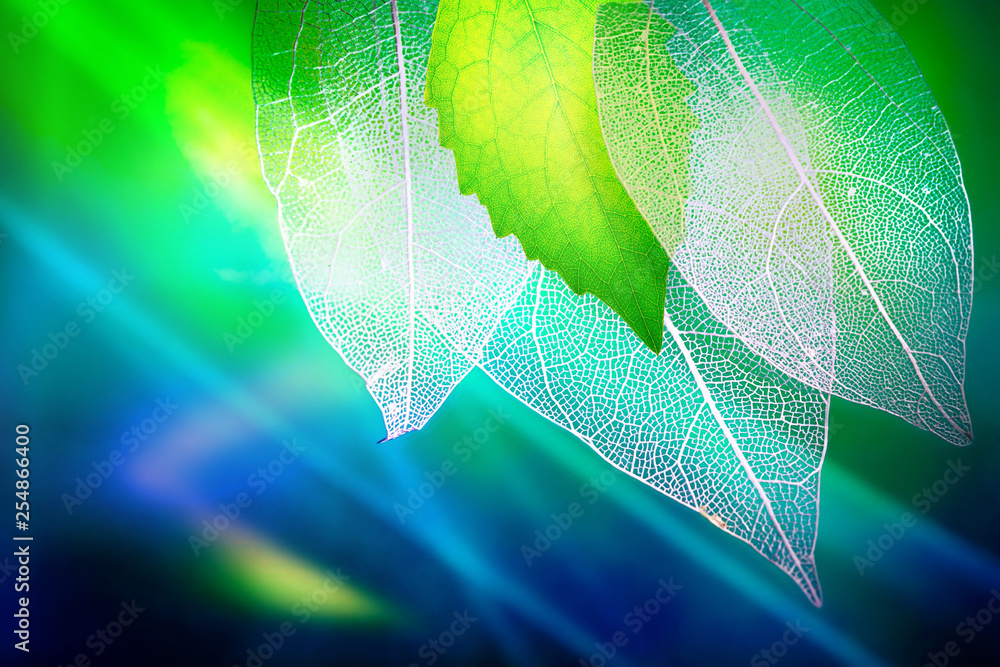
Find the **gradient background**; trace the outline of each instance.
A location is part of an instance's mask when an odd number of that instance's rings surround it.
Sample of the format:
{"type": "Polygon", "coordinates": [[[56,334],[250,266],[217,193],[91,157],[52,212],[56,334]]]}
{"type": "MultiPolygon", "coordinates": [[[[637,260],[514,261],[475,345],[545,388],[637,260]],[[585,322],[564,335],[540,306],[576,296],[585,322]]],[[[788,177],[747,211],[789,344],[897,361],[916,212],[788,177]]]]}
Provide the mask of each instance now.
{"type": "Polygon", "coordinates": [[[1000,286],[987,267],[1000,256],[1000,132],[997,121],[1000,75],[1000,6],[987,0],[909,0],[900,27],[953,129],[972,201],[978,278],[968,350],[967,391],[977,439],[960,450],[885,414],[835,399],[831,440],[824,471],[817,557],[826,605],[814,610],[792,581],[746,546],[639,482],[622,476],[529,568],[519,551],[608,466],[587,447],[517,402],[475,370],[424,430],[383,445],[381,416],[360,383],[317,332],[289,279],[271,197],[262,182],[254,152],[249,46],[254,7],[251,0],[137,2],[69,0],[16,51],[9,39],[39,7],[36,0],[6,0],[2,10],[2,107],[0,111],[0,265],[3,277],[0,389],[3,478],[13,493],[14,424],[31,425],[32,659],[12,649],[13,576],[5,570],[14,547],[0,549],[4,663],[68,665],[82,652],[96,665],[247,665],[248,651],[288,620],[297,630],[265,665],[428,665],[418,650],[465,610],[478,619],[437,664],[579,664],[620,629],[630,638],[609,665],[744,665],[782,636],[786,622],[800,621],[809,631],[781,660],[781,664],[923,664],[948,641],[960,642],[954,665],[996,664],[1000,649],[1000,617],[965,644],[955,626],[984,606],[1000,580],[1000,404],[997,389],[1000,286]],[[971,469],[862,577],[851,560],[912,506],[912,498],[959,459],[971,469]],[[70,515],[61,498],[114,450],[166,398],[180,406],[70,515]],[[197,557],[187,541],[222,504],[249,490],[253,503],[197,557]],[[459,470],[403,525],[392,508],[448,458],[459,470]],[[26,386],[15,369],[73,320],[81,332],[26,386]],[[670,577],[684,588],[636,635],[622,618],[670,577]],[[146,610],[99,657],[86,641],[133,599],[146,610]],[[52,165],[107,117],[114,128],[79,166],[59,178],[52,165]],[[258,495],[247,479],[293,439],[306,450],[258,495]],[[223,337],[276,290],[284,299],[246,341],[230,351],[223,337]],[[453,444],[482,427],[491,409],[510,416],[467,462],[454,453],[453,444]],[[135,279],[91,320],[77,305],[96,296],[122,266],[135,279]],[[304,621],[294,606],[322,586],[326,569],[351,577],[304,621]],[[117,99],[142,83],[148,66],[166,73],[124,117],[117,99]],[[214,191],[213,174],[229,169],[229,184],[214,191]]]}

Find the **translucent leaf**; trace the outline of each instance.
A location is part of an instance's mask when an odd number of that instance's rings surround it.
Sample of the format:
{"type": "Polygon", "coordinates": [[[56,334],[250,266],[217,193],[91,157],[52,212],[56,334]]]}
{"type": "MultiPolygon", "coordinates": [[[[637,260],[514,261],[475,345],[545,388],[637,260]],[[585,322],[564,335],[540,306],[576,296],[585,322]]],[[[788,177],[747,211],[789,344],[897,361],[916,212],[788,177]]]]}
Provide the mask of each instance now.
{"type": "Polygon", "coordinates": [[[259,5],[254,30],[254,82],[260,150],[266,182],[278,200],[280,225],[299,286],[312,317],[328,341],[363,378],[384,415],[389,438],[421,427],[481,356],[482,348],[502,315],[519,293],[529,269],[516,240],[496,241],[485,208],[458,192],[453,154],[438,145],[436,113],[423,104],[426,67],[436,3],[394,0],[284,3],[271,0],[259,5]]]}
{"type": "Polygon", "coordinates": [[[320,329],[363,376],[385,412],[390,437],[422,424],[471,364],[478,363],[500,384],[541,414],[570,430],[619,468],[703,514],[715,525],[744,540],[791,575],[816,605],[822,599],[814,565],[819,471],[826,443],[827,396],[781,374],[759,358],[715,320],[675,270],[668,273],[662,354],[657,357],[609,307],[593,296],[578,296],[555,274],[526,259],[514,242],[494,239],[481,207],[459,193],[450,153],[437,147],[435,114],[417,105],[432,7],[412,3],[363,5],[343,2],[285,11],[261,9],[255,29],[255,66],[259,137],[265,174],[278,199],[283,230],[301,290],[320,329]],[[407,207],[408,182],[428,205],[407,207]],[[398,62],[404,62],[406,75],[400,80],[398,62]]]}
{"type": "Polygon", "coordinates": [[[455,151],[461,192],[478,195],[487,208],[498,236],[516,235],[528,256],[559,274],[575,292],[595,294],[623,318],[655,352],[662,338],[662,313],[668,256],[614,174],[597,117],[592,65],[597,0],[441,0],[428,67],[427,103],[440,111],[441,144],[455,151]]]}
{"type": "MultiPolygon", "coordinates": [[[[690,197],[686,207],[686,236],[672,260],[721,321],[779,369],[815,387],[892,412],[957,444],[967,443],[971,429],[963,391],[964,345],[971,305],[971,229],[968,205],[957,156],[945,123],[908,51],[888,23],[863,0],[711,0],[655,1],[655,11],[625,13],[611,4],[601,9],[595,53],[595,78],[601,122],[616,172],[658,236],[667,243],[675,232],[671,218],[658,219],[657,200],[672,187],[672,174],[650,157],[674,149],[650,131],[636,131],[658,108],[659,86],[670,73],[671,59],[698,88],[690,102],[700,124],[693,138],[690,197]],[[642,39],[652,23],[654,37],[642,39]]],[[[658,128],[669,132],[674,120],[666,116],[658,128]]]]}
{"type": "Polygon", "coordinates": [[[512,395],[583,440],[614,466],[711,519],[712,523],[742,539],[791,576],[817,606],[822,599],[813,556],[817,527],[819,474],[826,443],[829,395],[789,378],[758,357],[711,316],[700,299],[675,270],[669,271],[662,352],[656,357],[610,308],[592,296],[576,296],[556,274],[538,266],[516,305],[507,313],[485,351],[482,368],[512,395]]]}

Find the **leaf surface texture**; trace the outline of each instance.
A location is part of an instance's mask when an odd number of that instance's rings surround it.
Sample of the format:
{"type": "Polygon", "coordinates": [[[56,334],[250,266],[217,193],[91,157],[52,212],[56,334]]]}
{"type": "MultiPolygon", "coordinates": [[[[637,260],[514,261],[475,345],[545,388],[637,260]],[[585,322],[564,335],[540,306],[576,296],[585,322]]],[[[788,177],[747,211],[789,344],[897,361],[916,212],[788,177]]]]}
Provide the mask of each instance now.
{"type": "Polygon", "coordinates": [[[485,351],[482,368],[502,387],[538,412],[583,440],[613,465],[690,508],[699,510],[789,574],[817,606],[822,598],[813,556],[818,516],[819,475],[826,443],[829,395],[782,374],[752,352],[713,317],[675,269],[669,272],[662,353],[655,356],[607,306],[591,295],[576,296],[555,273],[538,266],[514,307],[507,313],[485,351]]]}
{"type": "Polygon", "coordinates": [[[661,239],[669,243],[675,233],[672,218],[657,215],[658,200],[673,187],[669,169],[651,176],[641,169],[651,155],[677,150],[651,133],[628,133],[656,107],[659,94],[634,73],[645,68],[652,82],[672,74],[662,63],[672,61],[698,88],[690,102],[699,122],[693,141],[685,237],[672,259],[715,316],[779,369],[819,389],[894,413],[959,445],[969,441],[971,429],[963,391],[965,340],[971,306],[972,248],[968,202],[955,149],[942,116],[907,49],[890,25],[864,0],[655,1],[655,21],[664,19],[675,28],[664,41],[641,44],[644,17],[604,8],[598,22],[595,71],[600,117],[614,165],[637,205],[661,239]]]}
{"type": "Polygon", "coordinates": [[[558,273],[576,293],[593,293],[622,317],[651,349],[659,351],[668,257],[620,183],[611,165],[598,120],[592,71],[597,0],[441,0],[428,69],[427,103],[439,110],[441,144],[455,151],[461,192],[476,194],[489,211],[496,236],[516,235],[528,256],[558,273]]]}
{"type": "Polygon", "coordinates": [[[389,438],[420,428],[477,361],[500,316],[519,294],[529,268],[515,240],[495,240],[485,208],[458,191],[453,154],[438,144],[436,113],[423,104],[427,60],[436,4],[414,0],[287,2],[268,0],[258,7],[254,39],[254,80],[259,142],[265,179],[278,201],[280,225],[298,284],[310,313],[327,340],[362,377],[383,413],[389,438]]]}

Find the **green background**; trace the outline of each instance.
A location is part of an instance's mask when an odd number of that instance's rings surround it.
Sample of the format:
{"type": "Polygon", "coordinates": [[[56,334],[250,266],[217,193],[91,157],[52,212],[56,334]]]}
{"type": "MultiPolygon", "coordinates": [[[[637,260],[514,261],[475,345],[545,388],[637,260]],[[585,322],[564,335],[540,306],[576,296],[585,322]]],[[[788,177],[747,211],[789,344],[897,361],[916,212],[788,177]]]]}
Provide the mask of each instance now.
{"type": "MultiPolygon", "coordinates": [[[[539,560],[527,567],[519,551],[607,467],[589,448],[522,406],[475,371],[424,430],[381,445],[382,418],[361,385],[317,332],[288,277],[272,199],[262,184],[254,145],[250,71],[251,2],[8,2],[2,8],[0,260],[4,279],[0,432],[13,449],[14,423],[32,426],[32,661],[3,643],[14,664],[70,664],[81,652],[98,664],[239,664],[286,620],[295,629],[266,665],[429,664],[420,648],[466,610],[478,620],[440,657],[439,664],[579,664],[622,629],[630,640],[608,664],[753,664],[797,620],[809,630],[781,659],[782,664],[922,664],[952,640],[961,648],[951,664],[982,664],[1000,652],[1000,617],[965,642],[955,626],[984,607],[1000,580],[1000,464],[997,331],[1000,321],[998,107],[1000,7],[992,2],[931,0],[875,4],[898,23],[953,131],[972,203],[977,273],[966,388],[977,438],[971,448],[957,449],[884,413],[834,400],[832,433],[823,476],[817,557],[826,605],[814,610],[791,581],[747,547],[640,483],[620,476],[539,560]],[[907,510],[919,519],[862,577],[853,560],[907,510]],[[393,509],[449,458],[458,468],[415,515],[401,523],[393,509]],[[253,502],[196,556],[189,539],[242,492],[253,502]],[[684,587],[634,635],[624,616],[656,593],[661,577],[684,587]],[[145,611],[110,645],[87,640],[133,598],[145,611]],[[70,513],[63,498],[116,451],[125,459],[70,513]],[[970,469],[922,515],[912,502],[957,460],[970,469]],[[17,372],[71,323],[80,329],[36,376],[17,372]],[[492,410],[505,416],[503,426],[466,459],[454,443],[476,437],[492,410]],[[261,488],[260,474],[292,439],[304,450],[261,488]],[[69,173],[53,166],[83,141],[97,144],[69,173]],[[257,307],[270,314],[241,343],[229,338],[257,307]],[[134,277],[119,294],[102,291],[121,270],[134,277]],[[178,405],[163,422],[150,421],[160,400],[178,405]],[[121,436],[134,428],[147,429],[134,452],[121,436]],[[305,621],[302,600],[324,590],[305,621]],[[333,591],[326,571],[351,577],[333,591]]],[[[5,548],[0,555],[5,624],[15,596],[5,548]]],[[[13,452],[2,463],[13,488],[13,452]]]]}

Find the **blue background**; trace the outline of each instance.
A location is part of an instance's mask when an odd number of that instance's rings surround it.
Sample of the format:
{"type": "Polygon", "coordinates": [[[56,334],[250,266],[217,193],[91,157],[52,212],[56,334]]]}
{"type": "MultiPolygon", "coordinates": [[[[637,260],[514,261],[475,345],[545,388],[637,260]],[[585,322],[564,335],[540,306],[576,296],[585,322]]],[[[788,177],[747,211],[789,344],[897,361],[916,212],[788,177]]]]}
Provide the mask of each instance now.
{"type": "MultiPolygon", "coordinates": [[[[781,641],[789,623],[807,629],[796,644],[775,649],[786,665],[923,664],[953,640],[961,651],[950,665],[996,664],[1000,648],[1000,616],[969,638],[955,628],[1000,589],[1000,464],[997,333],[1000,317],[998,106],[1000,9],[992,1],[900,2],[899,25],[953,129],[973,207],[977,276],[966,385],[977,440],[970,448],[957,449],[888,415],[835,399],[830,444],[823,475],[817,558],[826,604],[815,610],[788,577],[703,518],[609,467],[587,447],[521,405],[477,371],[468,377],[424,430],[384,444],[381,418],[364,388],[317,332],[287,275],[271,200],[255,159],[248,56],[254,6],[248,1],[54,3],[42,24],[37,1],[7,0],[2,9],[2,106],[0,110],[0,269],[3,279],[0,385],[0,465],[13,493],[14,424],[31,426],[31,658],[13,650],[13,546],[0,549],[4,661],[10,664],[71,664],[80,653],[97,665],[246,665],[267,633],[294,628],[266,665],[430,665],[427,645],[465,612],[475,619],[435,664],[602,664],[591,657],[620,630],[627,639],[608,665],[772,664],[760,653],[781,641]],[[585,512],[529,566],[520,550],[574,501],[585,512]],[[907,510],[918,520],[861,575],[855,561],[907,510]],[[394,509],[448,461],[456,468],[413,515],[401,520],[394,509]],[[242,493],[251,502],[196,554],[190,540],[242,493]],[[80,328],[36,376],[17,371],[69,323],[80,328]],[[923,514],[913,499],[959,461],[969,469],[923,514]],[[662,579],[682,587],[635,632],[634,608],[655,597],[662,579]],[[132,599],[144,610],[110,645],[96,638],[132,599]],[[80,480],[111,464],[111,472],[86,499],[66,507],[80,480]],[[67,173],[53,164],[90,136],[97,146],[67,173]],[[258,306],[268,314],[244,341],[229,339],[258,306]],[[120,293],[104,292],[117,269],[134,276],[120,293]],[[302,451],[275,465],[286,441],[302,451]],[[498,431],[486,432],[490,410],[504,418],[498,431]],[[144,437],[136,447],[122,436],[135,427],[144,437]],[[167,417],[156,401],[177,405],[167,417]],[[467,437],[478,450],[455,449],[467,437]]],[[[877,3],[891,17],[894,4],[877,3]]]]}

